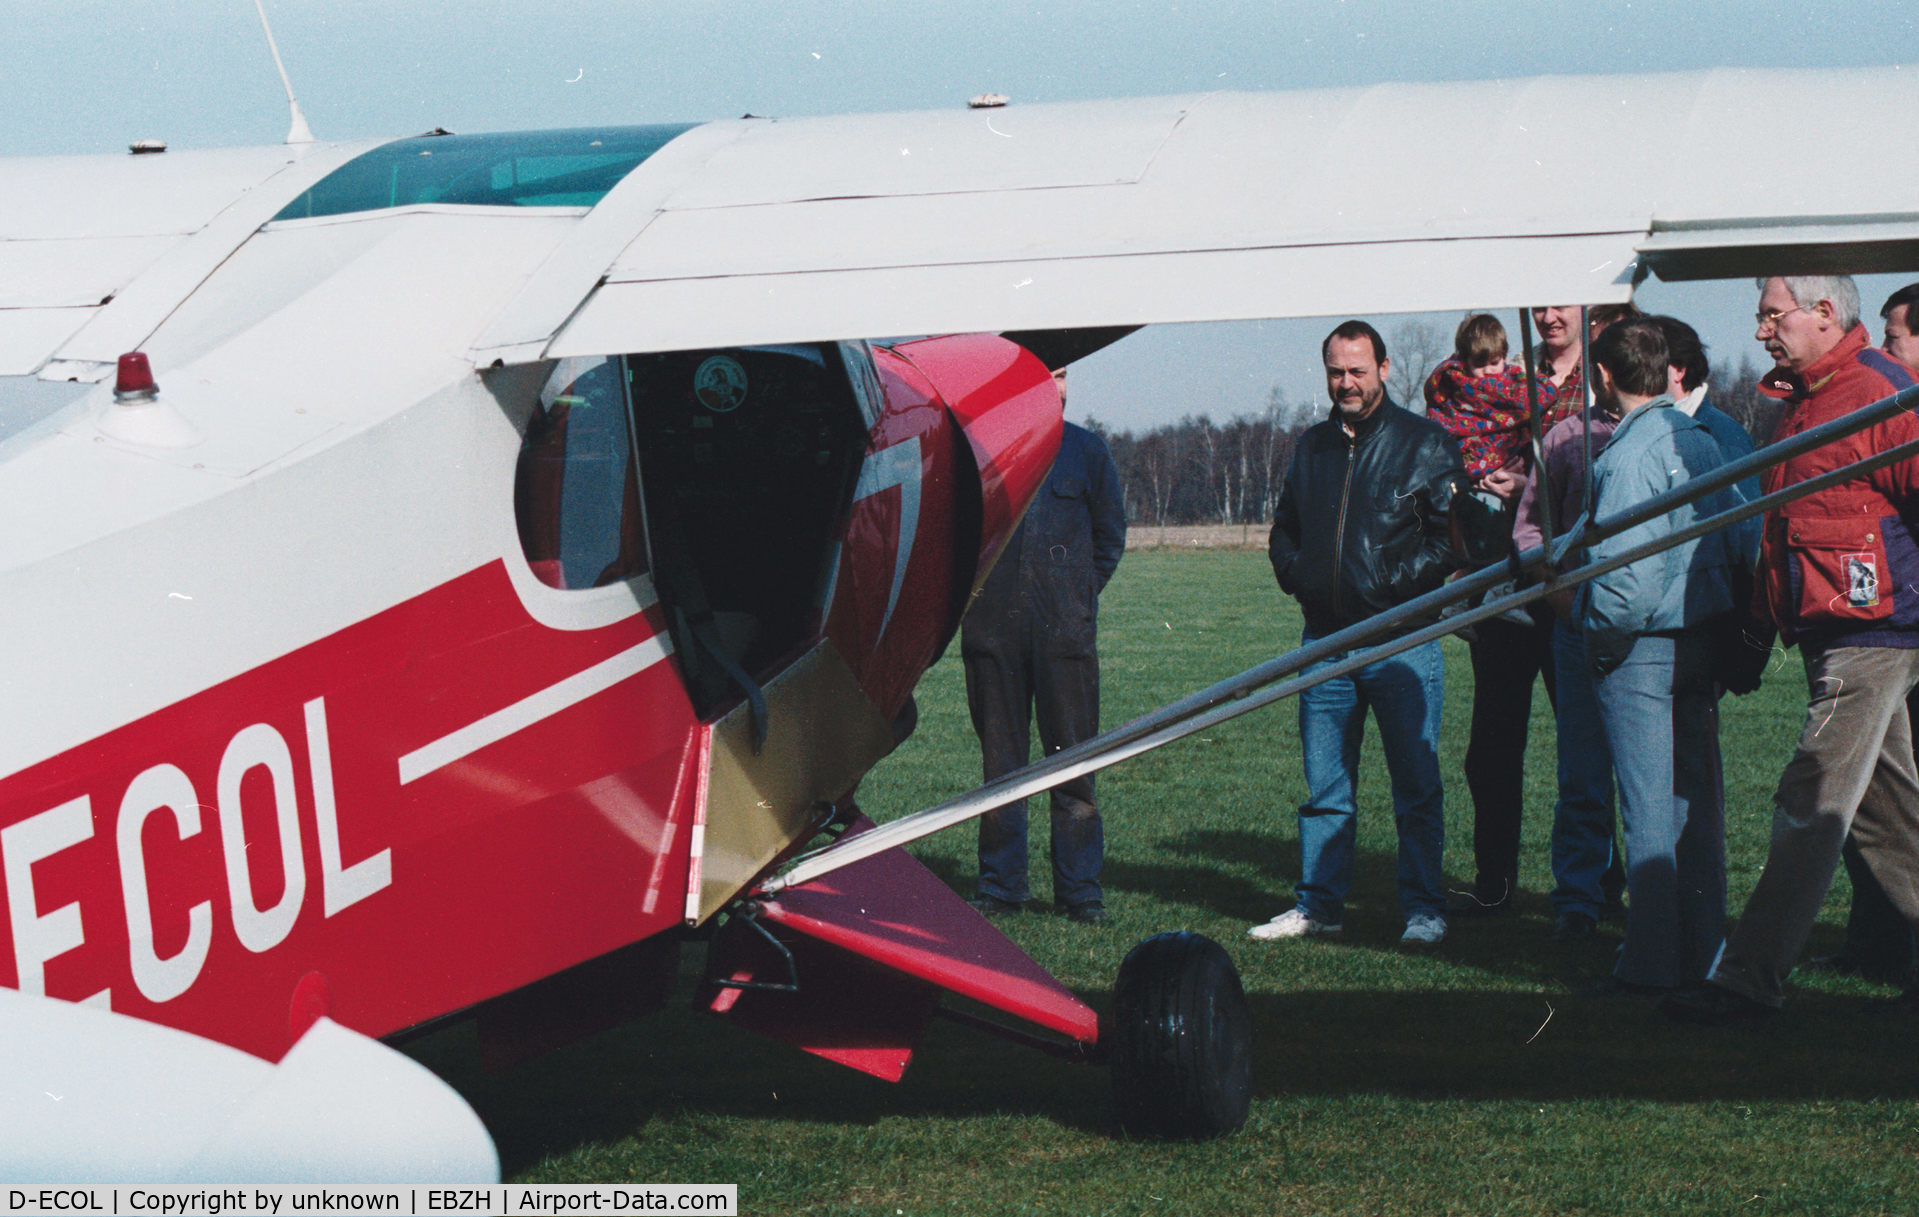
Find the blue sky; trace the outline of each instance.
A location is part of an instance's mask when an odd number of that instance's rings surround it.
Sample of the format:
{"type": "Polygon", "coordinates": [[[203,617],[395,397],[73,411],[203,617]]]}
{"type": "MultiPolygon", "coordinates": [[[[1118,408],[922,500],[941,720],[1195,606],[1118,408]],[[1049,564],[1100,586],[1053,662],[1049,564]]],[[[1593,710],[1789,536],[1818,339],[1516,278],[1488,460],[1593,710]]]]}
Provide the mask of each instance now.
{"type": "MultiPolygon", "coordinates": [[[[459,131],[956,106],[979,91],[1009,93],[1015,104],[1096,97],[1569,73],[1660,71],[1721,66],[1823,67],[1919,60],[1919,4],[1609,0],[1564,4],[1422,0],[1290,0],[1284,3],[975,2],[796,3],[791,0],[383,0],[269,0],[268,12],[312,130],[320,139],[410,134],[437,126],[459,131]]],[[[277,142],[287,133],[287,110],[250,0],[7,0],[7,50],[0,68],[0,155],[120,151],[134,138],[161,137],[176,147],[277,142]]],[[[1203,411],[1219,418],[1260,409],[1275,382],[1299,399],[1317,392],[1316,343],[1327,324],[1315,321],[1149,329],[1088,360],[1076,373],[1070,414],[1135,428],[1203,411]]],[[[1748,328],[1754,293],[1746,282],[1678,288],[1649,284],[1640,303],[1692,320],[1722,363],[1757,350],[1748,328]]],[[[1889,142],[1910,155],[1915,117],[1858,113],[1834,120],[1885,125],[1889,142]]],[[[1900,278],[1861,281],[1869,314],[1900,278]]]]}

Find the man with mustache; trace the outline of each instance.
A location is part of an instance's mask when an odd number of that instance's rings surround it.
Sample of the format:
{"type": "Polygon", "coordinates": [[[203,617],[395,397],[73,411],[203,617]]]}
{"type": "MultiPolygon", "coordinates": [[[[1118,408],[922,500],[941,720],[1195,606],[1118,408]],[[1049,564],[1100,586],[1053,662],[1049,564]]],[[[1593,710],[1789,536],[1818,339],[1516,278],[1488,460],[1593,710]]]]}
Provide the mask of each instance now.
{"type": "MultiPolygon", "coordinates": [[[[1781,1006],[1783,983],[1806,942],[1851,830],[1862,861],[1908,925],[1919,924],[1919,779],[1906,700],[1919,681],[1919,542],[1906,522],[1919,508],[1919,459],[1910,458],[1819,491],[1766,513],[1754,608],[1776,624],[1782,641],[1800,646],[1811,692],[1806,724],[1775,793],[1772,839],[1765,868],[1705,984],[1666,997],[1661,1009],[1676,1020],[1715,1025],[1765,1018],[1781,1006]]],[[[1761,279],[1756,334],[1776,363],[1760,388],[1788,403],[1776,437],[1792,436],[1912,386],[1910,370],[1869,344],[1854,283],[1847,275],[1761,279]]],[[[1919,421],[1909,411],[1767,470],[1762,486],[1769,493],[1919,437],[1919,421]]],[[[1909,987],[1897,1002],[1919,1012],[1919,989],[1909,987]]]]}
{"type": "MultiPolygon", "coordinates": [[[[1279,586],[1301,602],[1307,643],[1436,589],[1455,568],[1447,516],[1453,495],[1467,484],[1458,446],[1441,427],[1392,403],[1384,387],[1391,367],[1383,340],[1373,326],[1353,319],[1338,326],[1321,345],[1332,415],[1306,431],[1297,444],[1277,505],[1268,551],[1279,586]]],[[[1356,815],[1357,761],[1365,714],[1370,708],[1380,731],[1389,770],[1399,845],[1398,888],[1404,945],[1434,945],[1446,935],[1441,869],[1444,830],[1442,789],[1436,747],[1442,707],[1443,666],[1437,640],[1312,687],[1299,697],[1299,721],[1308,798],[1298,813],[1303,866],[1295,907],[1248,931],[1261,940],[1339,933],[1352,876],[1356,815]]]]}

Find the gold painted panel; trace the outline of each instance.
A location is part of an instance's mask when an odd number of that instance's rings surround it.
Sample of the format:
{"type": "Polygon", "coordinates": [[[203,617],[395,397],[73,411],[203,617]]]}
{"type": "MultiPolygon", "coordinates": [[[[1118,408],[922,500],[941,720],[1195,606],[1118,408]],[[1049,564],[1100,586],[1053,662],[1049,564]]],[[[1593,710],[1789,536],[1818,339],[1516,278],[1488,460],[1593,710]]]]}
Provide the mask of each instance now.
{"type": "Polygon", "coordinates": [[[704,922],[749,884],[773,859],[808,832],[815,804],[841,796],[894,746],[892,726],[860,688],[851,671],[830,643],[823,641],[764,687],[769,730],[763,747],[755,753],[753,716],[744,702],[714,724],[710,756],[698,921],[704,922]]]}

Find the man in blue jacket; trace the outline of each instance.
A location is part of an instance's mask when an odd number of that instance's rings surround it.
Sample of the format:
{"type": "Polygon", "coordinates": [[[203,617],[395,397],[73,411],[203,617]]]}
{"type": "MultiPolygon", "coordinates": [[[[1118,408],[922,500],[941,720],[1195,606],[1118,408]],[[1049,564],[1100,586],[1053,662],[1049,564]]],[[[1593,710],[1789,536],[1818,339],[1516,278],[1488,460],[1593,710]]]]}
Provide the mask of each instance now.
{"type": "MultiPolygon", "coordinates": [[[[1749,455],[1756,449],[1753,440],[1743,425],[1708,401],[1710,367],[1702,342],[1693,327],[1673,317],[1660,315],[1654,318],[1660,325],[1668,346],[1669,360],[1668,391],[1674,398],[1677,409],[1703,426],[1719,446],[1724,460],[1729,463],[1749,455]]],[[[1742,500],[1750,501],[1761,496],[1760,478],[1755,474],[1736,483],[1734,489],[1742,500]]],[[[1755,528],[1749,531],[1756,561],[1758,536],[1755,528]]]]}
{"type": "MultiPolygon", "coordinates": [[[[1626,936],[1617,965],[1596,992],[1662,993],[1703,979],[1722,941],[1726,882],[1716,700],[1711,665],[1715,628],[1723,628],[1733,607],[1731,569],[1758,544],[1751,524],[1680,544],[1602,575],[1581,590],[1576,610],[1622,797],[1628,871],[1629,911],[1626,936]]],[[[1705,426],[1676,408],[1669,391],[1669,350],[1659,318],[1634,318],[1612,325],[1594,341],[1590,353],[1602,396],[1612,399],[1622,420],[1593,468],[1595,519],[1605,520],[1724,464],[1722,451],[1705,426]]],[[[1737,505],[1734,491],[1723,490],[1591,545],[1589,558],[1597,563],[1737,505]]]]}
{"type": "MultiPolygon", "coordinates": [[[[1102,439],[1082,427],[1067,423],[1053,468],[962,621],[962,653],[969,707],[981,745],[984,776],[988,781],[1029,763],[1029,723],[1036,718],[1043,753],[1050,755],[1099,732],[1099,675],[1096,645],[1097,600],[1125,552],[1126,519],[1119,474],[1102,439]]],[[[1103,862],[1103,830],[1090,773],[1068,781],[1050,791],[1053,893],[1056,904],[1075,922],[1096,924],[1106,919],[1099,877],[1103,862]]],[[[1030,897],[1025,800],[989,812],[980,819],[976,908],[989,915],[1019,912],[1030,897]]]]}

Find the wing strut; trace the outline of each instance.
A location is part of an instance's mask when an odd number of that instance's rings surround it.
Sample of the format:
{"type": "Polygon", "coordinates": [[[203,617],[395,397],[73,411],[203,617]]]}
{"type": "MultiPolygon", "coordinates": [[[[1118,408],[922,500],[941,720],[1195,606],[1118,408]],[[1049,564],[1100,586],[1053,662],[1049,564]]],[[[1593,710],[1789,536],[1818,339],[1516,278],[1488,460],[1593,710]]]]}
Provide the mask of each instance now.
{"type": "MultiPolygon", "coordinates": [[[[1916,439],[1733,508],[1670,535],[1435,620],[1396,637],[1397,631],[1465,603],[1512,578],[1507,563],[1491,565],[1398,607],[1265,662],[1149,714],[988,783],[964,795],[801,857],[784,873],[768,879],[760,889],[768,894],[817,878],[886,849],[904,845],[997,808],[1174,741],[1473,624],[1812,493],[1919,454],[1916,439]],[[1309,666],[1356,648],[1366,648],[1310,676],[1296,675],[1309,666]]],[[[1919,385],[1850,414],[1771,445],[1595,524],[1583,515],[1562,539],[1526,551],[1521,560],[1528,566],[1557,561],[1565,552],[1618,534],[1775,465],[1919,406],[1919,385]]]]}

